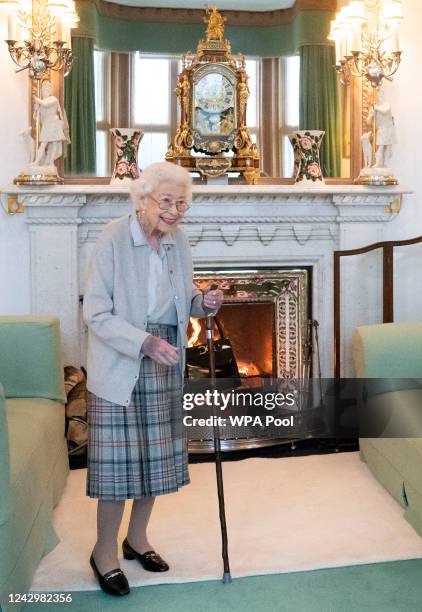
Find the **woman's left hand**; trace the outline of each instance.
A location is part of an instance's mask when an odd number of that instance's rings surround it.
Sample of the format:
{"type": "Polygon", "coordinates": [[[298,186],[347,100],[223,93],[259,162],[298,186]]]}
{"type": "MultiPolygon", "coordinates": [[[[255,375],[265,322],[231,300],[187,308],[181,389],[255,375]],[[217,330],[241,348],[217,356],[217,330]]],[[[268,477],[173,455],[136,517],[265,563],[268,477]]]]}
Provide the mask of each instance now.
{"type": "Polygon", "coordinates": [[[212,290],[208,290],[203,296],[203,301],[202,303],[203,307],[215,313],[221,306],[223,302],[224,296],[223,292],[219,289],[214,289],[212,290]]]}

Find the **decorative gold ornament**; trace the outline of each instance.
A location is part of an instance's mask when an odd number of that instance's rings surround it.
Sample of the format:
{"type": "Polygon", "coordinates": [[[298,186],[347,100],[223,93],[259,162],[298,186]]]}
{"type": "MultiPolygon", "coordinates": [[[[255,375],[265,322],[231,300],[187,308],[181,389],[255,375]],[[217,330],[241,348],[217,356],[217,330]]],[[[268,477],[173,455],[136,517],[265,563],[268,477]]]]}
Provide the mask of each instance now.
{"type": "Polygon", "coordinates": [[[23,203],[19,201],[18,196],[8,196],[7,201],[7,212],[11,215],[24,212],[24,207],[23,203]]]}
{"type": "Polygon", "coordinates": [[[249,184],[259,176],[259,154],[256,146],[252,141],[246,123],[246,111],[249,94],[248,77],[245,68],[245,57],[241,54],[232,56],[230,42],[223,37],[226,18],[222,17],[215,5],[206,9],[204,20],[207,24],[206,38],[199,40],[195,56],[190,51],[182,55],[182,68],[175,91],[180,103],[181,115],[180,124],[166,154],[166,160],[180,165],[192,172],[198,172],[207,177],[221,176],[227,172],[240,172],[249,184]],[[202,153],[201,157],[192,155],[192,150],[202,153]],[[233,157],[224,156],[229,151],[233,151],[233,157]]]}
{"type": "Polygon", "coordinates": [[[14,184],[19,185],[49,185],[64,184],[64,179],[56,175],[49,175],[42,173],[37,174],[33,174],[22,172],[13,180],[14,184]]]}
{"type": "Polygon", "coordinates": [[[218,157],[208,158],[202,157],[204,158],[198,158],[196,162],[196,168],[205,176],[212,178],[218,177],[223,175],[230,170],[231,164],[231,159],[227,157],[218,157]]]}
{"type": "Polygon", "coordinates": [[[376,186],[398,185],[399,181],[392,175],[385,176],[383,175],[372,175],[368,176],[359,176],[355,181],[356,184],[376,186]]]}
{"type": "Polygon", "coordinates": [[[391,203],[385,206],[385,212],[389,214],[397,214],[400,212],[402,203],[401,204],[401,199],[400,197],[396,197],[391,203]]]}
{"type": "Polygon", "coordinates": [[[219,41],[224,41],[224,25],[226,21],[226,18],[221,16],[216,6],[214,4],[210,9],[206,6],[206,15],[203,19],[206,24],[207,22],[206,41],[207,43],[218,40],[219,41]]]}

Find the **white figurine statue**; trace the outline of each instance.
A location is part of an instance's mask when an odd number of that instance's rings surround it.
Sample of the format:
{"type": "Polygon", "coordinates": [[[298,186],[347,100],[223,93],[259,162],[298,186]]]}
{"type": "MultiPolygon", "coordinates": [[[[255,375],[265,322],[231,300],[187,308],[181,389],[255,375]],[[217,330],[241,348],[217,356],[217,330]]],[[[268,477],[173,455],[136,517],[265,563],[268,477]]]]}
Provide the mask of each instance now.
{"type": "Polygon", "coordinates": [[[41,98],[34,96],[35,103],[34,112],[34,119],[39,119],[40,123],[39,147],[32,164],[30,164],[32,172],[40,174],[54,175],[58,173],[54,163],[64,152],[65,145],[70,142],[68,131],[68,126],[66,116],[62,111],[58,99],[52,95],[52,84],[48,81],[44,81],[41,86],[41,98]]]}
{"type": "Polygon", "coordinates": [[[384,94],[380,90],[378,103],[369,112],[367,121],[370,125],[375,115],[376,125],[376,145],[377,143],[375,167],[379,168],[386,168],[392,155],[392,146],[397,143],[395,127],[390,104],[384,100],[384,94]]]}
{"type": "Polygon", "coordinates": [[[19,133],[24,142],[25,147],[27,151],[28,158],[27,160],[28,164],[33,164],[35,157],[35,142],[32,136],[32,129],[30,126],[26,129],[19,133]]]}
{"type": "Polygon", "coordinates": [[[384,100],[384,94],[381,90],[378,95],[378,101],[369,112],[367,118],[367,123],[368,131],[363,134],[361,138],[364,162],[364,166],[357,181],[361,183],[376,184],[397,184],[393,171],[388,165],[392,155],[392,147],[397,141],[396,136],[396,132],[390,104],[384,100]],[[372,129],[375,118],[375,135],[376,141],[375,164],[372,163],[372,129]]]}

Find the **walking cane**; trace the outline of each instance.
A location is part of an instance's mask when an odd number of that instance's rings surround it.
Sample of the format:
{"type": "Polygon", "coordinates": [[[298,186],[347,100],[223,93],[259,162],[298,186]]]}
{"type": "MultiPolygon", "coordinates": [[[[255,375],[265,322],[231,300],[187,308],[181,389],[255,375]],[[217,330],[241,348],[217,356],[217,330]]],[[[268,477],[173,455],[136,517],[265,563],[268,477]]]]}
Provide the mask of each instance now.
{"type": "MultiPolygon", "coordinates": [[[[221,460],[221,453],[220,432],[217,417],[215,403],[213,403],[213,432],[214,450],[216,473],[220,523],[221,527],[222,545],[222,554],[224,570],[222,580],[223,583],[228,583],[232,581],[229,564],[227,529],[225,512],[224,491],[223,478],[221,460]]],[[[206,318],[206,331],[209,359],[209,372],[212,391],[214,390],[216,385],[215,366],[215,355],[213,333],[213,316],[209,314],[206,318]]],[[[210,288],[211,290],[218,289],[217,285],[213,284],[210,288]]]]}

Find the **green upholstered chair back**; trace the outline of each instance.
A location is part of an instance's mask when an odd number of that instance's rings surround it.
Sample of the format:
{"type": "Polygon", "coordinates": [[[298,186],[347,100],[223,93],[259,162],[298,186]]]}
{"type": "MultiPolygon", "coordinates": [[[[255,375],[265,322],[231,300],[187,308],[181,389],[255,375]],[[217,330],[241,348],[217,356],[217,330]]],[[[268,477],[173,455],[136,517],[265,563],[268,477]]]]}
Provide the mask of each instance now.
{"type": "Polygon", "coordinates": [[[20,315],[18,316],[0,316],[0,380],[4,388],[5,398],[28,397],[41,397],[66,403],[60,334],[60,322],[58,317],[52,316],[20,315]]]}
{"type": "Polygon", "coordinates": [[[410,379],[422,379],[422,322],[399,322],[383,324],[360,326],[353,331],[352,350],[357,378],[410,379]]]}
{"type": "Polygon", "coordinates": [[[4,389],[0,382],[0,527],[7,520],[8,512],[8,506],[9,496],[5,493],[9,490],[10,480],[10,468],[9,455],[8,432],[7,420],[6,415],[5,406],[4,389]]]}

